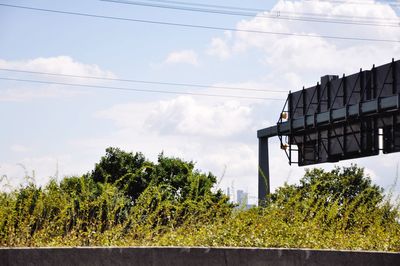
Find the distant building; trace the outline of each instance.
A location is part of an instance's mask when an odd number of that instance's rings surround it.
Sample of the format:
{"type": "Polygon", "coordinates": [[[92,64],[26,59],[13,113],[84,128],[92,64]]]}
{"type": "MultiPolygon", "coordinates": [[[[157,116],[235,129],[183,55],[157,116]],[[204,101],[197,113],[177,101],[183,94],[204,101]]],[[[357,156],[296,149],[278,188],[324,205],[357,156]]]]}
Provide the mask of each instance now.
{"type": "Polygon", "coordinates": [[[237,202],[240,208],[241,207],[246,207],[248,204],[248,193],[247,193],[242,190],[237,190],[237,202]]]}

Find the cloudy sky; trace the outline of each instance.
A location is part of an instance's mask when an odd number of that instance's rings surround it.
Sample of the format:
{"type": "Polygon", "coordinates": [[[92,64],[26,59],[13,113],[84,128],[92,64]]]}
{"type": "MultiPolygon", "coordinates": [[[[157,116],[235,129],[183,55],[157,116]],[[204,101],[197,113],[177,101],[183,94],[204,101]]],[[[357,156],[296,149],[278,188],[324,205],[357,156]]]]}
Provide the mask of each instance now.
{"type": "MultiPolygon", "coordinates": [[[[20,0],[1,1],[0,6],[0,116],[1,125],[0,150],[0,176],[7,176],[10,185],[15,186],[24,182],[23,175],[35,173],[36,184],[45,184],[51,175],[61,177],[89,172],[110,145],[129,151],[140,151],[154,161],[159,153],[195,161],[198,169],[212,172],[219,177],[219,187],[226,190],[227,186],[248,191],[253,203],[257,194],[257,130],[276,123],[288,91],[293,91],[316,84],[321,76],[328,74],[349,74],[400,58],[399,1],[350,0],[340,1],[307,0],[302,1],[220,0],[185,1],[185,5],[172,1],[127,1],[131,4],[92,0],[80,1],[20,0]],[[6,69],[51,73],[65,75],[43,75],[25,72],[13,72],[6,69]],[[223,12],[215,5],[241,8],[223,12]],[[102,79],[77,78],[66,75],[97,77],[102,79]],[[144,6],[143,4],[161,5],[165,8],[144,6]],[[87,85],[83,86],[60,85],[60,83],[87,85]],[[5,78],[31,81],[3,80],[5,78]]],[[[400,159],[399,153],[341,162],[341,167],[353,163],[363,166],[377,184],[387,188],[393,184],[400,159]]],[[[271,184],[272,190],[287,181],[294,184],[306,169],[296,166],[290,166],[276,139],[270,141],[271,184]]],[[[317,165],[326,169],[332,169],[332,164],[317,165]]],[[[8,181],[2,177],[3,188],[8,181]]]]}

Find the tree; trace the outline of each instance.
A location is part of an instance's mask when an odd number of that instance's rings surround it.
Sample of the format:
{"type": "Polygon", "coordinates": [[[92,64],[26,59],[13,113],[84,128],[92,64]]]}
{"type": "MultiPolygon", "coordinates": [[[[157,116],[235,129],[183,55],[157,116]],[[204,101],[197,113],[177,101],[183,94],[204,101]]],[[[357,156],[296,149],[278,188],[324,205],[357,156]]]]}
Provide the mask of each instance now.
{"type": "Polygon", "coordinates": [[[300,200],[316,200],[324,198],[328,201],[338,201],[339,204],[349,203],[362,199],[363,204],[369,204],[373,206],[382,201],[384,197],[382,188],[372,183],[371,178],[364,174],[364,169],[356,166],[358,165],[351,165],[353,166],[341,168],[337,167],[330,172],[326,172],[322,169],[316,168],[310,170],[306,170],[304,177],[300,181],[300,185],[286,185],[278,189],[271,197],[274,201],[281,199],[288,199],[297,194],[300,200]]]}
{"type": "Polygon", "coordinates": [[[186,162],[178,158],[170,158],[166,157],[161,153],[158,158],[158,164],[154,168],[152,175],[151,175],[156,184],[168,184],[175,192],[176,197],[183,200],[188,198],[193,199],[204,196],[207,194],[211,194],[211,190],[217,180],[215,176],[210,173],[204,174],[194,169],[194,162],[186,162]]]}
{"type": "Polygon", "coordinates": [[[147,161],[142,153],[135,153],[122,151],[121,149],[110,147],[106,149],[106,155],[100,158],[100,162],[95,165],[95,168],[90,175],[93,180],[97,182],[114,184],[132,198],[135,199],[140,195],[149,184],[151,171],[153,164],[147,161]]]}
{"type": "Polygon", "coordinates": [[[193,200],[209,195],[213,201],[218,201],[225,198],[223,193],[219,190],[214,193],[212,189],[217,180],[215,176],[210,173],[206,174],[197,171],[193,162],[189,162],[176,158],[163,156],[163,153],[159,154],[157,163],[152,163],[145,158],[142,153],[138,153],[126,152],[119,149],[110,147],[106,149],[106,155],[100,158],[100,162],[95,165],[95,168],[89,175],[94,181],[104,183],[110,183],[114,184],[133,200],[137,199],[142,192],[150,185],[161,186],[176,200],[182,202],[188,199],[193,200]]]}
{"type": "Polygon", "coordinates": [[[374,222],[385,222],[386,218],[393,220],[395,216],[391,209],[390,204],[386,204],[382,188],[372,183],[371,178],[364,174],[364,168],[358,168],[356,164],[349,167],[336,168],[329,172],[317,168],[309,170],[307,170],[299,185],[290,185],[286,184],[271,195],[270,200],[271,205],[281,209],[287,210],[292,216],[295,215],[303,220],[318,218],[320,222],[329,224],[329,221],[338,220],[342,222],[344,228],[348,229],[356,223],[371,224],[370,220],[379,217],[380,221],[374,222]]]}

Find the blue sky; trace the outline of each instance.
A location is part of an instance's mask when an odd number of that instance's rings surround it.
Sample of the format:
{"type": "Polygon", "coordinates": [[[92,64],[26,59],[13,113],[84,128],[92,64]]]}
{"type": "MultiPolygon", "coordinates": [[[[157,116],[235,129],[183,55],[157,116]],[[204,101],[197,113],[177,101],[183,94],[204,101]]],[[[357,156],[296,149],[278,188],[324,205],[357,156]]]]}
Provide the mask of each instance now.
{"type": "MultiPolygon", "coordinates": [[[[17,78],[142,89],[273,98],[285,98],[287,91],[313,85],[325,74],[348,74],[390,61],[392,57],[398,59],[400,44],[393,42],[375,42],[274,35],[178,27],[59,14],[0,6],[0,67],[63,74],[169,82],[204,84],[212,87],[202,88],[140,84],[48,76],[0,71],[0,77],[17,78]],[[283,91],[279,93],[220,90],[211,86],[239,87],[283,91]]],[[[0,117],[2,124],[0,143],[0,175],[6,175],[13,187],[23,182],[24,169],[18,164],[23,164],[29,173],[35,171],[36,183],[42,184],[55,175],[58,163],[59,177],[89,172],[108,146],[116,146],[126,150],[143,152],[148,158],[155,160],[160,152],[197,162],[197,167],[203,171],[211,171],[220,178],[219,187],[225,190],[228,186],[249,191],[252,202],[257,194],[257,145],[256,130],[274,124],[283,105],[282,101],[223,98],[136,92],[125,92],[100,89],[0,81],[0,117]]],[[[398,27],[347,25],[196,13],[120,4],[94,0],[70,1],[0,1],[0,3],[49,9],[137,19],[212,26],[237,29],[306,34],[400,40],[400,31],[398,27]]],[[[274,12],[321,13],[326,17],[345,16],[398,20],[398,7],[383,1],[363,0],[361,4],[355,4],[356,0],[331,3],[324,1],[220,1],[200,1],[204,4],[237,6],[260,9],[274,12]]],[[[345,165],[355,162],[364,167],[376,183],[388,188],[392,184],[400,158],[398,153],[339,163],[345,165]]],[[[296,182],[305,170],[296,166],[289,167],[284,153],[279,149],[276,139],[270,145],[272,189],[286,182],[296,182]]],[[[319,166],[330,170],[334,165],[324,164],[319,166]]]]}

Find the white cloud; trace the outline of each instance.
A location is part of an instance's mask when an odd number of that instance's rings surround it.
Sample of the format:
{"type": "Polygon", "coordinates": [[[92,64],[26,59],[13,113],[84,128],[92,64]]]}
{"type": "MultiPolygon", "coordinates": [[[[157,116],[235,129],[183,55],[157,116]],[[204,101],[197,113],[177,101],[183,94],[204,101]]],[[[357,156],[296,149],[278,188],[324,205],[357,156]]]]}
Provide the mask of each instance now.
{"type": "MultiPolygon", "coordinates": [[[[308,73],[314,70],[314,78],[328,73],[356,72],[360,67],[369,68],[374,64],[378,65],[386,62],[396,55],[400,49],[400,44],[392,43],[328,39],[321,37],[309,38],[311,37],[285,36],[244,32],[236,32],[229,38],[225,36],[211,39],[211,47],[217,43],[220,47],[224,47],[223,51],[230,51],[235,54],[239,54],[256,49],[263,53],[266,67],[270,67],[278,74],[287,72],[308,73]]],[[[384,39],[395,40],[400,38],[400,34],[397,27],[386,27],[316,23],[295,20],[273,19],[267,19],[262,15],[270,15],[278,12],[282,14],[305,13],[311,13],[324,14],[324,19],[338,18],[334,16],[344,16],[349,20],[353,22],[361,17],[368,18],[399,19],[394,9],[387,4],[356,5],[345,3],[336,3],[325,1],[279,1],[272,9],[271,13],[265,12],[254,18],[238,22],[236,28],[242,30],[291,33],[298,34],[307,34],[317,36],[325,35],[361,38],[384,39]]],[[[221,53],[213,52],[215,56],[221,57],[221,53]]]]}
{"type": "Polygon", "coordinates": [[[112,78],[116,76],[112,72],[103,70],[97,65],[93,64],[86,64],[79,62],[75,60],[69,56],[57,56],[55,57],[46,57],[48,58],[41,57],[34,59],[29,60],[11,61],[7,61],[0,58],[0,68],[5,68],[12,69],[33,71],[40,72],[46,72],[58,74],[76,75],[85,76],[91,76],[112,78]]]}
{"type": "Polygon", "coordinates": [[[138,130],[145,134],[144,130],[163,135],[181,135],[203,137],[224,137],[234,135],[244,131],[249,128],[252,122],[251,118],[252,108],[246,105],[241,104],[237,101],[230,101],[215,103],[203,102],[196,100],[189,96],[179,96],[179,97],[158,102],[138,103],[122,104],[114,106],[109,109],[98,112],[95,117],[111,119],[121,128],[138,130]],[[144,112],[144,110],[153,110],[149,112],[144,112]],[[136,119],[131,119],[133,115],[136,119]]]}
{"type": "Polygon", "coordinates": [[[233,101],[229,101],[222,104],[202,104],[198,102],[191,97],[183,96],[167,101],[161,101],[148,118],[146,122],[149,128],[163,135],[168,134],[197,135],[215,137],[226,137],[242,131],[249,127],[250,121],[251,109],[247,106],[242,106],[239,102],[233,101]]]}
{"type": "MultiPolygon", "coordinates": [[[[7,69],[11,69],[27,71],[52,73],[57,74],[83,76],[91,76],[103,78],[114,78],[115,76],[112,72],[103,70],[98,66],[94,64],[86,64],[76,61],[68,56],[57,56],[59,57],[38,58],[29,60],[11,61],[0,59],[0,68],[7,69]]],[[[61,98],[77,96],[86,93],[78,88],[66,87],[61,87],[57,85],[34,83],[16,83],[12,81],[1,81],[6,84],[0,92],[0,101],[27,101],[35,99],[50,98],[61,98]]],[[[63,82],[70,83],[97,84],[101,82],[100,80],[76,78],[57,76],[42,75],[4,71],[0,71],[3,74],[12,74],[11,78],[63,82]]]]}
{"type": "Polygon", "coordinates": [[[206,52],[207,52],[208,55],[216,56],[220,58],[221,59],[226,59],[230,57],[231,55],[230,47],[228,45],[223,39],[219,38],[213,38],[210,45],[206,52]]]}
{"type": "Polygon", "coordinates": [[[165,64],[187,64],[195,66],[199,65],[197,53],[192,50],[183,50],[179,51],[175,51],[170,53],[164,61],[165,64]]]}

